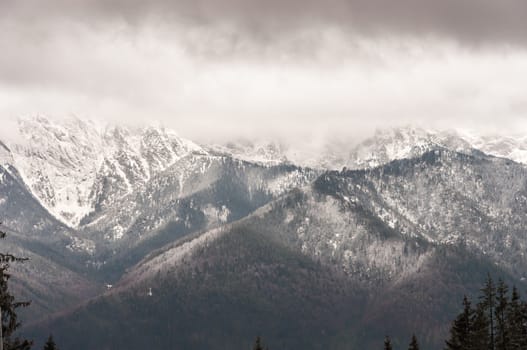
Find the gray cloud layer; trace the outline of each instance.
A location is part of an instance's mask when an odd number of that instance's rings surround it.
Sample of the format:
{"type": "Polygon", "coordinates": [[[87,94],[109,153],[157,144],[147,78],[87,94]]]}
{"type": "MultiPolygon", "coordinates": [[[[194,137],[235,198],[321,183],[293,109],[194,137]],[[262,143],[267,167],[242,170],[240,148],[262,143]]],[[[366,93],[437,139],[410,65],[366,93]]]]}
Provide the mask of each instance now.
{"type": "Polygon", "coordinates": [[[461,126],[471,128],[521,130],[526,126],[527,105],[524,91],[527,72],[527,0],[179,0],[0,0],[0,118],[39,113],[55,115],[73,114],[84,116],[139,121],[157,119],[191,137],[206,137],[213,134],[248,136],[264,132],[281,135],[328,133],[359,134],[379,126],[419,123],[439,127],[461,126]]]}
{"type": "Polygon", "coordinates": [[[236,26],[241,32],[262,40],[271,40],[278,35],[312,26],[323,25],[333,25],[355,34],[368,35],[400,34],[405,35],[436,35],[449,37],[465,43],[473,44],[496,42],[523,44],[527,43],[527,2],[523,0],[325,0],[154,0],[147,1],[140,0],[2,0],[0,4],[0,17],[30,22],[67,18],[94,24],[110,20],[123,20],[130,24],[138,25],[153,18],[181,24],[204,26],[230,23],[236,26]]]}

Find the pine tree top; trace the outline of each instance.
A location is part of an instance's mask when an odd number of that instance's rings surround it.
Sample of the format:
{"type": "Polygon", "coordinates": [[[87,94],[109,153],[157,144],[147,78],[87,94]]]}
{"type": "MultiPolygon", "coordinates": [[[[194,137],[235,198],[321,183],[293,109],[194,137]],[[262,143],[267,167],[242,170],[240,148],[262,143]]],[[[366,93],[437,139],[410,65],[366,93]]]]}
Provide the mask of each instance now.
{"type": "Polygon", "coordinates": [[[411,340],[410,344],[409,345],[409,350],[419,350],[419,347],[417,339],[415,335],[416,334],[413,334],[411,340]]]}
{"type": "Polygon", "coordinates": [[[52,335],[50,335],[44,346],[43,350],[56,350],[58,349],[55,343],[52,335]]]}
{"type": "Polygon", "coordinates": [[[392,350],[391,340],[389,336],[386,336],[384,342],[384,350],[392,350]]]}
{"type": "Polygon", "coordinates": [[[260,336],[257,336],[255,342],[254,347],[253,345],[253,350],[263,350],[262,343],[261,345],[261,340],[260,336]]]}

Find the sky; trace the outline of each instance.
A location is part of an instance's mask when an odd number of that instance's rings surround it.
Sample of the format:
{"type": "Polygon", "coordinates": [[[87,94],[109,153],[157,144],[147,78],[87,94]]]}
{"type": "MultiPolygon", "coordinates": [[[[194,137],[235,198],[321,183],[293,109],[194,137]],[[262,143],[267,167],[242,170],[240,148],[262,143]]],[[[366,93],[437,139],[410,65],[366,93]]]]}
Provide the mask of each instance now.
{"type": "Polygon", "coordinates": [[[0,0],[0,121],[5,125],[9,119],[40,114],[56,117],[75,116],[121,123],[149,123],[157,121],[195,140],[262,137],[274,136],[288,139],[325,136],[359,137],[379,128],[403,125],[448,129],[455,128],[476,130],[488,133],[522,133],[527,130],[527,20],[527,2],[522,0],[233,0],[0,0]]]}

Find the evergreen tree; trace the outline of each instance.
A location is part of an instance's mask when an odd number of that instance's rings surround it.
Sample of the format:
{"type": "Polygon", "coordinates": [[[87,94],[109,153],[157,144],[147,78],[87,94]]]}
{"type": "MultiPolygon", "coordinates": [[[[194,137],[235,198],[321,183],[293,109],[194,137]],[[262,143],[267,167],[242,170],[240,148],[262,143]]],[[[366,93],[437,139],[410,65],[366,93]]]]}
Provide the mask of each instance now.
{"type": "Polygon", "coordinates": [[[490,343],[489,330],[489,322],[487,316],[486,309],[480,302],[476,307],[473,315],[471,329],[469,337],[469,349],[473,350],[488,349],[490,343]]]}
{"type": "Polygon", "coordinates": [[[391,341],[389,336],[386,336],[384,342],[384,350],[392,350],[392,348],[391,341]]]}
{"type": "Polygon", "coordinates": [[[513,286],[511,298],[510,302],[507,309],[507,316],[509,331],[509,335],[510,339],[509,344],[511,350],[527,349],[527,330],[524,316],[523,307],[518,290],[515,286],[513,286]]]}
{"type": "Polygon", "coordinates": [[[517,287],[513,287],[510,299],[508,293],[508,286],[501,280],[494,286],[490,276],[482,289],[483,294],[475,309],[472,308],[466,296],[463,298],[464,311],[456,317],[452,324],[449,338],[446,342],[446,350],[527,350],[527,304],[521,300],[517,287]]]}
{"type": "Polygon", "coordinates": [[[253,350],[263,350],[262,343],[261,345],[261,340],[260,336],[256,336],[258,337],[256,338],[255,343],[253,347],[253,350]]]}
{"type": "MultiPolygon", "coordinates": [[[[7,253],[0,253],[0,308],[3,345],[3,350],[26,350],[31,348],[32,342],[19,338],[14,335],[15,332],[20,326],[16,313],[18,308],[28,306],[30,302],[21,302],[16,300],[14,296],[10,294],[8,287],[8,283],[10,276],[8,269],[11,263],[24,261],[25,259],[19,258],[7,253]]],[[[5,237],[5,233],[0,228],[0,239],[5,237]]]]}
{"type": "Polygon", "coordinates": [[[485,310],[487,315],[488,321],[489,343],[487,349],[490,350],[495,350],[495,318],[496,290],[492,279],[489,274],[486,282],[482,290],[481,303],[485,310]]]}
{"type": "Polygon", "coordinates": [[[409,350],[419,350],[419,346],[415,334],[413,334],[411,340],[411,341],[409,345],[409,350]]]}
{"type": "Polygon", "coordinates": [[[521,303],[522,323],[521,321],[522,327],[522,331],[521,344],[521,349],[523,350],[527,349],[527,303],[523,301],[521,303]]]}
{"type": "Polygon", "coordinates": [[[52,336],[53,335],[50,335],[44,346],[43,350],[56,350],[58,349],[56,345],[52,336]]]}
{"type": "Polygon", "coordinates": [[[496,350],[508,350],[510,341],[509,336],[509,327],[510,329],[509,321],[507,317],[507,311],[509,306],[509,302],[507,294],[508,292],[508,288],[506,284],[500,279],[497,286],[496,293],[495,319],[496,321],[496,350]]]}
{"type": "Polygon", "coordinates": [[[452,324],[450,332],[450,338],[446,342],[446,350],[462,350],[471,349],[471,339],[470,334],[471,334],[474,311],[471,306],[470,302],[466,296],[464,296],[463,301],[463,310],[457,317],[452,324]]]}

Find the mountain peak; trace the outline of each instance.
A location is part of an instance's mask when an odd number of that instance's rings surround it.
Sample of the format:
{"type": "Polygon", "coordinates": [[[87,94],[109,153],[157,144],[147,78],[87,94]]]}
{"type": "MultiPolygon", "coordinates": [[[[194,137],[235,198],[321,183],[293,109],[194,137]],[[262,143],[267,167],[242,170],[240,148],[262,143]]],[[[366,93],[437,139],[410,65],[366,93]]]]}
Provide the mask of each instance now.
{"type": "Polygon", "coordinates": [[[109,168],[104,164],[112,164],[111,169],[120,174],[128,174],[130,166],[144,178],[152,176],[154,172],[165,169],[177,159],[189,153],[202,149],[192,142],[180,138],[174,131],[168,131],[161,127],[122,127],[92,120],[84,120],[74,116],[63,119],[55,119],[39,115],[34,117],[18,119],[16,132],[21,135],[19,140],[10,140],[0,152],[3,162],[9,162],[16,167],[36,198],[55,216],[70,226],[75,227],[79,225],[80,221],[94,209],[93,193],[101,171],[109,168]]]}

